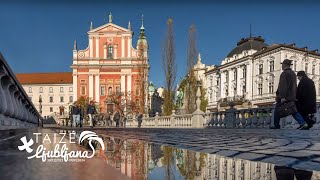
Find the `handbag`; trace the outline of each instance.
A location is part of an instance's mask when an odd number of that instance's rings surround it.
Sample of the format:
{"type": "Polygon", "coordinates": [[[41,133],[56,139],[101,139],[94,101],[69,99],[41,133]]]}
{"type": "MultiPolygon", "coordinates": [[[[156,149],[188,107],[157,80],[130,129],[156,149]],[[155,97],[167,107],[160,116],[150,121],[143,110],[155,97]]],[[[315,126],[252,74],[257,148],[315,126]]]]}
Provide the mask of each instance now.
{"type": "Polygon", "coordinates": [[[280,118],[286,117],[293,114],[297,112],[297,110],[296,106],[295,101],[290,101],[282,103],[277,107],[277,111],[278,113],[280,118]]]}

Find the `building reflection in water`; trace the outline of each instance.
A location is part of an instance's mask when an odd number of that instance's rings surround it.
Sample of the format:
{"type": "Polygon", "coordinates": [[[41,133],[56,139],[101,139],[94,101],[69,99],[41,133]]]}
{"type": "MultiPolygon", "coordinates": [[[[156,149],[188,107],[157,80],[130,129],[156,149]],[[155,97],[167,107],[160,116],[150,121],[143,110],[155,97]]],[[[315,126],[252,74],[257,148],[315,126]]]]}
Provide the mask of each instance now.
{"type": "Polygon", "coordinates": [[[122,139],[111,137],[104,137],[105,151],[100,153],[99,157],[101,157],[105,160],[107,164],[118,170],[123,174],[132,179],[139,180],[153,179],[166,180],[177,179],[200,180],[273,180],[280,179],[289,180],[296,172],[296,179],[298,179],[301,174],[304,179],[314,179],[312,180],[320,179],[320,172],[298,171],[288,168],[280,167],[267,163],[251,161],[225,157],[214,154],[207,154],[183,149],[179,149],[172,147],[149,143],[137,140],[122,139]]]}

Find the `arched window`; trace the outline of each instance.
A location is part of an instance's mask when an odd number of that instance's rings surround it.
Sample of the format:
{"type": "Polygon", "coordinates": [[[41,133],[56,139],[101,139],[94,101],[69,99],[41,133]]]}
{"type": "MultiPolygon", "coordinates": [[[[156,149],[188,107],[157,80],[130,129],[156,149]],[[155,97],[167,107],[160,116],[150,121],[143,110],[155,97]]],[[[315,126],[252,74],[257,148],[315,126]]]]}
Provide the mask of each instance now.
{"type": "Polygon", "coordinates": [[[81,85],[81,95],[86,95],[86,86],[85,85],[81,85]]]}
{"type": "Polygon", "coordinates": [[[109,87],[108,90],[108,95],[112,95],[112,87],[109,87]]]}
{"type": "Polygon", "coordinates": [[[270,81],[269,84],[269,93],[272,94],[274,93],[274,81],[270,81]]]}
{"type": "Polygon", "coordinates": [[[112,45],[108,45],[108,51],[107,58],[109,59],[113,59],[113,46],[112,45]]]}

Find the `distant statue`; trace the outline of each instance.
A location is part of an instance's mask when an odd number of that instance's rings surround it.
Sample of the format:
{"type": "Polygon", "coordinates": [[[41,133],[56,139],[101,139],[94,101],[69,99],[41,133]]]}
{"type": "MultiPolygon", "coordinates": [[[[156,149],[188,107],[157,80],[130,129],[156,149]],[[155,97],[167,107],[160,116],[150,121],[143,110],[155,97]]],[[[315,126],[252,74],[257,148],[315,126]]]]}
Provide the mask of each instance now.
{"type": "Polygon", "coordinates": [[[183,102],[183,97],[184,95],[182,90],[180,89],[179,89],[177,97],[177,102],[178,108],[182,108],[180,107],[184,104],[183,103],[182,100],[183,102]]]}

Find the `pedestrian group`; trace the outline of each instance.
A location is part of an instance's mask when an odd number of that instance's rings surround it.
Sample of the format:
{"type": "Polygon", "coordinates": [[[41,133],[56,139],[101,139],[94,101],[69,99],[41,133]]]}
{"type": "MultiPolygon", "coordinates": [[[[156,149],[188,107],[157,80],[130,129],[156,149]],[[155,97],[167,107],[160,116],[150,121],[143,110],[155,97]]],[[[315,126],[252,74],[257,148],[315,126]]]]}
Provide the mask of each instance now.
{"type": "Polygon", "coordinates": [[[296,74],[291,68],[292,60],[286,59],[282,63],[282,68],[283,72],[281,73],[277,91],[276,92],[276,104],[274,114],[274,126],[270,127],[270,129],[280,129],[280,118],[286,117],[291,115],[298,123],[299,125],[297,129],[303,130],[307,130],[313,127],[315,123],[314,117],[314,113],[316,113],[316,92],[314,82],[308,77],[304,71],[300,71],[296,74]],[[297,77],[299,79],[299,83],[297,87],[297,77]]]}

